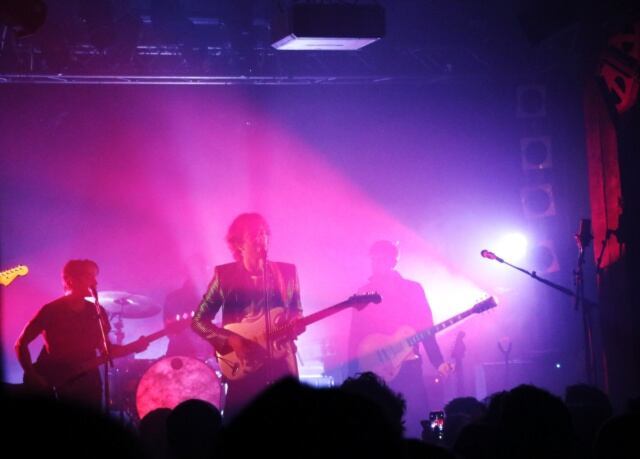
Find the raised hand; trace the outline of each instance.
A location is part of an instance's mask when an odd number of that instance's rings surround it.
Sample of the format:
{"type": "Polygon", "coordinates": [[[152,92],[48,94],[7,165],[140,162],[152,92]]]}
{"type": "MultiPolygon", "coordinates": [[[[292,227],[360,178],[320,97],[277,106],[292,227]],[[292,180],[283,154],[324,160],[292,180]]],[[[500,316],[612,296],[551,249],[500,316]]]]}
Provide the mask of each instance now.
{"type": "Polygon", "coordinates": [[[456,370],[454,364],[447,362],[443,362],[438,368],[438,372],[441,376],[446,378],[447,377],[456,370]]]}

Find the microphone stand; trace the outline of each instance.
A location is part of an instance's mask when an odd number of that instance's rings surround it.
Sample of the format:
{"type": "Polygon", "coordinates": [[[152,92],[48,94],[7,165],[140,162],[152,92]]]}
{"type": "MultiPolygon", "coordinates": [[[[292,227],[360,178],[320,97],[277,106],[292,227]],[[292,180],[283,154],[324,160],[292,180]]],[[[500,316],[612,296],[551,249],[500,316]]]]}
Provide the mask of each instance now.
{"type": "Polygon", "coordinates": [[[103,379],[104,387],[104,397],[105,407],[104,405],[105,413],[108,415],[110,411],[110,398],[109,375],[109,366],[113,367],[113,362],[108,342],[108,335],[102,320],[101,307],[98,298],[97,290],[92,289],[91,292],[95,300],[95,305],[99,327],[101,334],[102,351],[106,361],[104,367],[104,375],[103,379]]]}
{"type": "Polygon", "coordinates": [[[576,292],[541,277],[534,271],[528,271],[520,267],[514,265],[497,256],[487,257],[509,266],[529,276],[538,281],[575,299],[575,305],[576,309],[581,307],[583,316],[583,322],[585,338],[585,368],[587,379],[590,384],[596,385],[595,374],[595,356],[593,348],[592,329],[590,310],[598,304],[584,297],[584,288],[582,266],[584,263],[584,245],[579,243],[579,253],[578,268],[574,271],[576,284],[576,292]]]}
{"type": "Polygon", "coordinates": [[[512,349],[512,343],[513,342],[509,341],[506,347],[506,349],[500,341],[498,341],[497,345],[504,358],[504,386],[505,390],[508,390],[510,377],[509,378],[510,368],[510,356],[512,349]]]}
{"type": "Polygon", "coordinates": [[[273,382],[272,355],[271,328],[270,312],[268,298],[267,273],[268,266],[267,264],[266,253],[263,259],[263,284],[264,296],[265,318],[265,331],[266,335],[267,357],[267,365],[266,369],[267,373],[267,385],[269,385],[273,382]]]}
{"type": "Polygon", "coordinates": [[[582,311],[582,315],[585,344],[585,367],[587,378],[587,382],[593,385],[597,384],[597,378],[595,360],[595,355],[593,345],[593,331],[590,310],[590,306],[586,304],[584,296],[584,274],[583,270],[585,249],[588,245],[589,240],[576,235],[575,239],[577,243],[579,252],[577,266],[574,272],[574,281],[576,289],[575,294],[575,302],[574,309],[582,311]]]}

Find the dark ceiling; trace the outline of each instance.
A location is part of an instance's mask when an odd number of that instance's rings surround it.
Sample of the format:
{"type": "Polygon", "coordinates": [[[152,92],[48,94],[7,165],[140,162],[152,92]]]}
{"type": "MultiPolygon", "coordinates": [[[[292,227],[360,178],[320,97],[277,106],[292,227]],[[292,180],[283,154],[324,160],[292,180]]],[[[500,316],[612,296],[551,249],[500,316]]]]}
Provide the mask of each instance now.
{"type": "MultiPolygon", "coordinates": [[[[382,39],[358,51],[278,51],[271,47],[271,21],[275,15],[299,2],[266,0],[90,0],[45,0],[48,12],[44,25],[31,35],[17,39],[8,25],[2,26],[0,38],[0,80],[6,82],[47,83],[288,84],[334,83],[351,84],[409,81],[424,83],[460,78],[483,78],[517,74],[534,75],[576,65],[584,56],[585,36],[593,37],[593,28],[604,29],[627,15],[631,2],[619,2],[622,6],[606,9],[607,14],[602,14],[603,6],[589,10],[583,2],[533,2],[534,7],[508,0],[387,0],[374,2],[384,8],[386,16],[386,34],[382,39]],[[585,11],[597,12],[601,21],[586,25],[585,11]]],[[[363,5],[373,2],[338,2],[363,5]]]]}

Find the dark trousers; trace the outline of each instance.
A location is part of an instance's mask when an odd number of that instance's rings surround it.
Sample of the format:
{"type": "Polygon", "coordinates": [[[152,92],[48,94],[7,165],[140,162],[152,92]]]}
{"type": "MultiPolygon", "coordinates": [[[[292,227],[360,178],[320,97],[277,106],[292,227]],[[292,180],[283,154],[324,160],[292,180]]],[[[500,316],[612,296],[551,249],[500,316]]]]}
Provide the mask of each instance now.
{"type": "Polygon", "coordinates": [[[283,377],[290,376],[290,372],[285,360],[274,360],[264,365],[254,372],[241,379],[227,382],[228,385],[224,403],[224,419],[225,423],[231,420],[265,390],[269,385],[283,377]]]}
{"type": "Polygon", "coordinates": [[[422,373],[422,359],[415,359],[404,362],[397,376],[392,380],[388,382],[389,387],[394,391],[402,394],[405,399],[407,406],[405,417],[405,437],[421,438],[422,428],[420,421],[428,418],[428,401],[422,373]]]}

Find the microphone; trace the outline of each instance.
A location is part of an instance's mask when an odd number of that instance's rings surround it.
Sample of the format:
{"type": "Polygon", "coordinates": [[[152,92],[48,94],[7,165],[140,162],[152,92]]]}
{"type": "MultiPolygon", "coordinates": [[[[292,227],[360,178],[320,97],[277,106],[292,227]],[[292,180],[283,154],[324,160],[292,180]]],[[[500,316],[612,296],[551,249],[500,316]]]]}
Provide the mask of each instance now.
{"type": "Polygon", "coordinates": [[[98,300],[98,294],[96,286],[91,286],[90,285],[89,290],[94,298],[95,298],[97,304],[98,300]]]}
{"type": "Polygon", "coordinates": [[[266,269],[267,261],[267,251],[265,247],[258,247],[257,250],[257,254],[259,259],[262,263],[263,265],[263,269],[266,269]]]}
{"type": "Polygon", "coordinates": [[[489,250],[483,249],[480,253],[482,257],[489,259],[498,261],[498,262],[502,263],[505,261],[489,250]]]}
{"type": "Polygon", "coordinates": [[[588,247],[590,243],[593,238],[591,230],[591,219],[581,219],[579,223],[579,227],[578,234],[575,235],[577,241],[582,249],[584,249],[588,247]]]}

